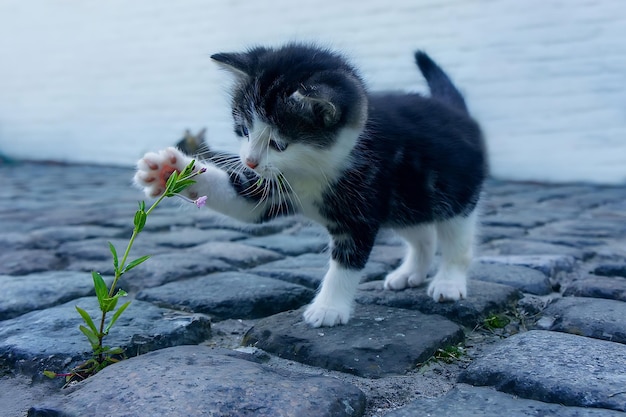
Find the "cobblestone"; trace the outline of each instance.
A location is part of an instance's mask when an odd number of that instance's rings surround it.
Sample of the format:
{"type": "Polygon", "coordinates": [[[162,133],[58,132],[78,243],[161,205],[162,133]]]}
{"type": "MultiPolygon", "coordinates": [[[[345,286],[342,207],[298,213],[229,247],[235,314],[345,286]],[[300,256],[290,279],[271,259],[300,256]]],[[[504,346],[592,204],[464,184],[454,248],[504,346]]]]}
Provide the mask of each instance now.
{"type": "Polygon", "coordinates": [[[436,304],[426,294],[426,286],[395,292],[382,290],[382,278],[400,262],[404,252],[400,240],[390,232],[381,233],[362,278],[353,320],[342,327],[315,329],[305,326],[301,318],[303,306],[311,299],[328,266],[327,236],[321,228],[295,216],[262,225],[246,225],[213,213],[167,201],[151,214],[131,256],[153,255],[151,259],[123,276],[119,286],[128,291],[131,305],[110,332],[108,343],[125,347],[129,358],[70,388],[61,391],[62,381],[41,378],[43,369],[64,372],[89,356],[89,345],[78,328],[77,304],[96,312],[90,270],[100,271],[108,281],[113,272],[107,241],[123,249],[132,230],[132,215],[142,195],[129,186],[132,170],[98,166],[24,163],[0,166],[0,174],[5,181],[0,202],[0,377],[0,415],[60,416],[65,415],[194,415],[190,410],[228,416],[246,409],[249,415],[269,415],[398,417],[417,413],[446,416],[547,415],[609,417],[626,411],[624,398],[626,258],[626,188],[580,184],[558,185],[489,181],[485,191],[483,225],[466,301],[436,304]],[[252,354],[231,350],[243,343],[256,347],[252,354]]]}

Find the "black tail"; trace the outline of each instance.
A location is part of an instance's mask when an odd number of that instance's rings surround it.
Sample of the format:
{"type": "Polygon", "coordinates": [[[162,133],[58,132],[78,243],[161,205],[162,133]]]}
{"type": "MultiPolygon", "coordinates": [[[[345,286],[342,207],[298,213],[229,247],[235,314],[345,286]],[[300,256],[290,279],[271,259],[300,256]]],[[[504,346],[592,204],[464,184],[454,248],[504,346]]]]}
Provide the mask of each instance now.
{"type": "Polygon", "coordinates": [[[468,114],[468,110],[464,99],[462,95],[458,90],[444,71],[423,51],[417,51],[415,54],[415,59],[418,66],[428,84],[432,97],[436,98],[442,101],[456,109],[468,114]]]}

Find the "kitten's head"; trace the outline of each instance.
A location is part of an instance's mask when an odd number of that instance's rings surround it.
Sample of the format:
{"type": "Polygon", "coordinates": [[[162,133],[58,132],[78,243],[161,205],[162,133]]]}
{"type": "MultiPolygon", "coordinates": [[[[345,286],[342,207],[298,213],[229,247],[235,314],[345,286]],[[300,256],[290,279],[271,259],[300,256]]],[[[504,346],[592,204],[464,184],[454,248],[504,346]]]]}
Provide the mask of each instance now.
{"type": "MultiPolygon", "coordinates": [[[[211,58],[236,75],[237,80],[233,91],[232,110],[236,134],[242,138],[240,154],[242,162],[262,176],[273,176],[278,172],[288,177],[295,175],[313,175],[321,171],[341,169],[365,124],[367,112],[367,100],[363,83],[354,69],[339,55],[326,49],[302,44],[289,44],[278,49],[257,47],[242,53],[215,53],[211,58]]],[[[321,172],[327,176],[330,172],[321,172]]]]}

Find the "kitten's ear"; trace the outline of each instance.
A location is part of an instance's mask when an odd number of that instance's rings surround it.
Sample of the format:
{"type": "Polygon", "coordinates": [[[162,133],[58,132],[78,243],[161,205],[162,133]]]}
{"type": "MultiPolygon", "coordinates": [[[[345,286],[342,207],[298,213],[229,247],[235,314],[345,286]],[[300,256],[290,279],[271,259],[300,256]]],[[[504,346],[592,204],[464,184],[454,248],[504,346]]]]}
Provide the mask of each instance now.
{"type": "Polygon", "coordinates": [[[240,77],[249,77],[251,74],[250,62],[248,54],[238,53],[219,53],[211,55],[211,59],[215,61],[223,68],[228,70],[232,72],[236,75],[240,77]]]}
{"type": "Polygon", "coordinates": [[[205,138],[206,130],[207,130],[206,128],[202,128],[198,133],[196,136],[198,139],[203,141],[205,138]]]}
{"type": "Polygon", "coordinates": [[[290,98],[299,104],[305,116],[314,121],[321,120],[326,128],[330,128],[338,123],[341,117],[341,109],[335,102],[335,98],[336,92],[330,87],[326,85],[315,85],[317,86],[307,87],[303,86],[292,94],[290,98]]]}
{"type": "Polygon", "coordinates": [[[254,70],[260,57],[267,53],[270,49],[263,47],[256,47],[244,53],[220,53],[214,54],[210,57],[222,67],[232,72],[237,76],[246,78],[254,75],[254,70]]]}

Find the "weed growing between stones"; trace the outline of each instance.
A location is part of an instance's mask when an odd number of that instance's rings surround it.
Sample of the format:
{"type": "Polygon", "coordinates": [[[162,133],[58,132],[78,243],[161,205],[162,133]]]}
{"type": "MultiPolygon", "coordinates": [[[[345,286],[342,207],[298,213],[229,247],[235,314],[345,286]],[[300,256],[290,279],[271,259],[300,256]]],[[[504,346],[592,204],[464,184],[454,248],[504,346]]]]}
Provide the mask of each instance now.
{"type": "Polygon", "coordinates": [[[467,358],[467,352],[463,342],[456,345],[448,345],[441,348],[437,349],[429,359],[422,363],[418,363],[416,366],[420,368],[420,372],[425,372],[431,365],[439,363],[451,364],[458,362],[469,362],[469,358],[467,358]]]}
{"type": "Polygon", "coordinates": [[[92,357],[67,373],[58,373],[46,370],[44,374],[50,378],[65,377],[67,384],[79,381],[95,374],[109,365],[117,362],[123,358],[123,348],[104,345],[103,341],[123,312],[127,309],[131,302],[127,301],[116,309],[119,299],[127,295],[126,291],[115,288],[121,276],[149,259],[149,255],[140,257],[127,263],[129,254],[135,240],[144,227],[150,213],[167,197],[172,197],[176,196],[193,203],[199,208],[205,205],[207,197],[203,196],[195,200],[191,200],[179,194],[185,189],[195,183],[194,177],[204,172],[204,168],[194,172],[195,160],[191,162],[182,172],[174,171],[167,181],[164,193],[146,210],[145,202],[141,201],[134,217],[134,229],[126,248],[120,260],[117,251],[113,244],[109,242],[109,248],[112,255],[115,274],[111,285],[109,288],[102,276],[96,271],[92,272],[94,287],[101,314],[99,318],[92,318],[87,311],[76,305],[76,309],[86,325],[80,325],[79,330],[87,337],[92,349],[92,357]],[[107,314],[113,312],[112,316],[107,323],[107,314]],[[99,326],[95,325],[99,320],[99,326]]]}

